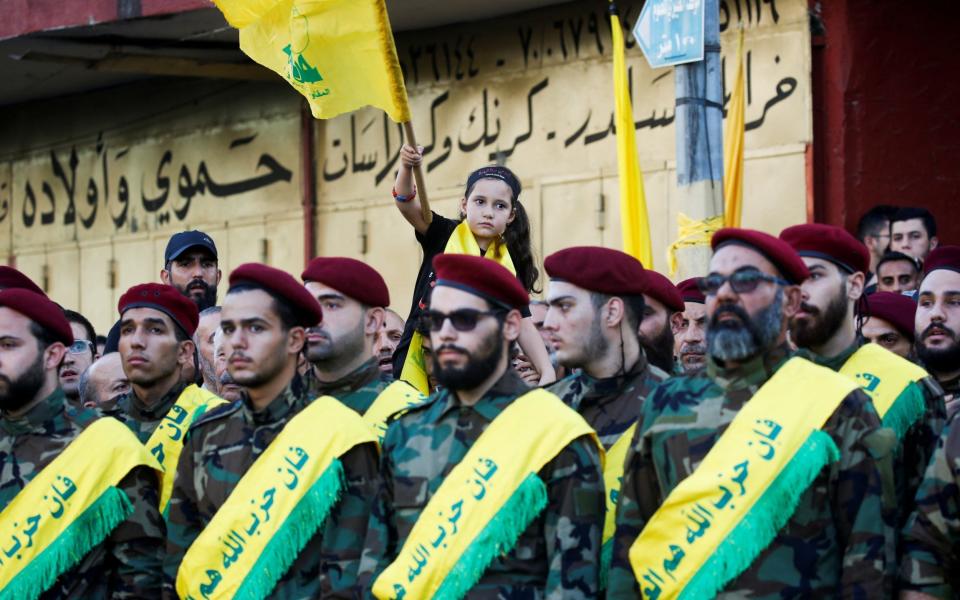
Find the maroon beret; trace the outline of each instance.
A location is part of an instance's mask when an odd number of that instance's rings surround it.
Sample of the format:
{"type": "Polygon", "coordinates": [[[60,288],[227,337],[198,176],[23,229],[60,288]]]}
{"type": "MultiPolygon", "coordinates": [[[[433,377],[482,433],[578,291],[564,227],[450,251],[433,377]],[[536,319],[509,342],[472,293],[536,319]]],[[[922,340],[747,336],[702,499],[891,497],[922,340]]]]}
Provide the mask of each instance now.
{"type": "Polygon", "coordinates": [[[924,276],[935,270],[942,269],[960,272],[960,246],[939,246],[932,251],[927,257],[924,263],[924,276]]]}
{"type": "Polygon", "coordinates": [[[242,284],[250,284],[262,288],[283,299],[294,312],[298,325],[304,327],[312,327],[318,325],[322,319],[322,310],[316,299],[292,276],[284,271],[259,263],[247,263],[239,266],[231,272],[229,279],[230,288],[242,284]]]}
{"type": "Polygon", "coordinates": [[[193,335],[197,327],[199,319],[198,308],[192,300],[184,296],[173,286],[155,283],[147,283],[133,286],[122,295],[118,304],[118,310],[121,318],[126,311],[133,308],[150,308],[162,312],[168,316],[189,336],[193,335]]]}
{"type": "Polygon", "coordinates": [[[14,288],[25,289],[41,295],[46,295],[41,288],[34,283],[31,279],[15,268],[3,265],[0,265],[0,289],[7,289],[14,288]]]}
{"type": "Polygon", "coordinates": [[[733,244],[747,246],[764,255],[779,271],[785,280],[793,284],[800,285],[809,275],[809,271],[796,251],[786,242],[766,233],[754,230],[738,228],[723,228],[714,233],[711,243],[712,250],[716,251],[724,246],[733,244]]]}
{"type": "Polygon", "coordinates": [[[865,245],[845,230],[839,227],[823,224],[802,224],[783,229],[779,238],[789,244],[802,257],[817,258],[830,261],[849,273],[861,272],[868,273],[870,265],[870,254],[865,245]]]}
{"type": "Polygon", "coordinates": [[[460,289],[507,307],[520,310],[529,305],[529,295],[517,277],[504,267],[492,260],[483,257],[457,254],[439,254],[433,260],[433,269],[437,279],[436,286],[446,286],[460,289]]]}
{"type": "Polygon", "coordinates": [[[655,271],[647,270],[646,273],[644,294],[649,295],[663,304],[672,312],[682,312],[685,308],[685,304],[680,292],[674,284],[666,277],[655,271]]]}
{"type": "Polygon", "coordinates": [[[639,260],[621,251],[602,247],[590,246],[582,246],[563,249],[547,257],[544,262],[545,270],[552,279],[564,281],[593,292],[609,295],[639,295],[645,292],[645,271],[639,260]]]}
{"type": "Polygon", "coordinates": [[[867,315],[882,319],[888,322],[901,333],[913,341],[915,336],[915,315],[917,308],[917,303],[909,297],[899,293],[887,292],[877,292],[866,297],[867,315]]]}
{"type": "Polygon", "coordinates": [[[372,307],[387,307],[390,303],[388,288],[383,278],[375,269],[363,262],[352,258],[342,257],[319,257],[312,259],[301,275],[304,283],[312,281],[324,284],[365,305],[372,307]]]}
{"type": "Polygon", "coordinates": [[[66,346],[71,345],[74,341],[70,324],[61,308],[44,294],[21,288],[8,288],[0,291],[0,306],[4,306],[22,314],[43,328],[52,335],[54,340],[62,343],[66,346]]]}
{"type": "Polygon", "coordinates": [[[699,278],[691,278],[680,282],[676,286],[680,293],[684,302],[691,302],[705,304],[706,299],[699,287],[699,278]]]}

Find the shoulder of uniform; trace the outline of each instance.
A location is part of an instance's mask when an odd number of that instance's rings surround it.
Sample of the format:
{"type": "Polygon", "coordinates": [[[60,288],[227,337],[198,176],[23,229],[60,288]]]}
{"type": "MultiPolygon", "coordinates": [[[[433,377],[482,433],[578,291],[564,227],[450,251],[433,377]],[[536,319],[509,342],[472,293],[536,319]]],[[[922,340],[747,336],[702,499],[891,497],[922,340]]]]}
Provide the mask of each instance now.
{"type": "Polygon", "coordinates": [[[190,426],[189,431],[192,432],[203,427],[208,424],[228,417],[240,409],[242,401],[237,399],[236,401],[222,404],[208,410],[202,415],[190,426]]]}
{"type": "Polygon", "coordinates": [[[572,373],[543,387],[543,389],[558,396],[562,396],[562,395],[578,377],[578,373],[572,373]]]}
{"type": "Polygon", "coordinates": [[[388,425],[391,423],[408,419],[414,420],[426,410],[437,403],[442,394],[436,393],[425,398],[420,402],[397,412],[390,416],[387,421],[388,425]]]}
{"type": "Polygon", "coordinates": [[[681,375],[675,375],[664,370],[652,364],[648,364],[648,369],[645,376],[652,379],[657,382],[661,382],[681,375]]]}
{"type": "Polygon", "coordinates": [[[76,424],[84,430],[91,424],[99,419],[104,417],[105,415],[95,408],[85,407],[78,408],[71,406],[66,409],[65,414],[66,418],[76,424]]]}

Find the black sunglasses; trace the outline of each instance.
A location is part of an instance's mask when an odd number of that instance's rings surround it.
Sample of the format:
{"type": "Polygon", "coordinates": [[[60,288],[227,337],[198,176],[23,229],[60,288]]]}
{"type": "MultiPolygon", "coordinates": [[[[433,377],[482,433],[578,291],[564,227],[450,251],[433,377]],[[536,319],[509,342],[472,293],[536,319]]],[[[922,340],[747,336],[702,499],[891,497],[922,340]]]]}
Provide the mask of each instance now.
{"type": "Polygon", "coordinates": [[[504,310],[481,311],[473,309],[460,309],[447,313],[431,310],[426,311],[422,314],[421,319],[423,326],[431,331],[436,332],[441,330],[445,321],[449,319],[454,329],[460,332],[468,332],[474,329],[481,318],[489,316],[497,316],[505,314],[504,310]]]}
{"type": "Polygon", "coordinates": [[[754,268],[747,268],[736,271],[728,276],[715,273],[709,275],[698,280],[698,287],[703,294],[709,296],[716,295],[725,282],[729,282],[734,292],[741,294],[753,292],[761,282],[776,283],[780,285],[790,285],[790,283],[780,278],[766,274],[754,268]]]}

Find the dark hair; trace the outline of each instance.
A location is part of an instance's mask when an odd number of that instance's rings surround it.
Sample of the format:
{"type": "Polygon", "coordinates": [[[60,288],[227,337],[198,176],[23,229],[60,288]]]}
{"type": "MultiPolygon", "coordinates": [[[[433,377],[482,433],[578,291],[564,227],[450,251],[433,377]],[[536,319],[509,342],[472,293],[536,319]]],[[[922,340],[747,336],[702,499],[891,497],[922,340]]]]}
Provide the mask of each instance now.
{"type": "Polygon", "coordinates": [[[643,295],[610,295],[594,292],[590,292],[591,301],[595,310],[598,310],[612,298],[617,297],[623,301],[625,308],[625,319],[628,325],[635,332],[639,335],[639,327],[642,322],[646,304],[643,295]]]}
{"type": "Polygon", "coordinates": [[[251,282],[242,282],[228,288],[227,295],[249,291],[260,290],[269,295],[273,301],[273,309],[281,323],[283,330],[288,331],[294,327],[300,326],[293,310],[287,302],[273,291],[262,286],[251,282]]]}
{"type": "Polygon", "coordinates": [[[861,242],[865,242],[865,237],[875,237],[879,234],[880,230],[888,227],[890,221],[900,208],[892,205],[881,204],[873,207],[863,214],[858,223],[857,230],[857,237],[861,242]]]}
{"type": "Polygon", "coordinates": [[[34,321],[31,321],[30,326],[30,333],[37,339],[38,347],[41,352],[45,351],[49,346],[58,341],[55,335],[47,329],[34,321]]]}
{"type": "MultiPolygon", "coordinates": [[[[531,234],[529,217],[518,197],[514,197],[511,190],[511,202],[514,213],[514,220],[508,224],[503,234],[503,238],[517,272],[517,277],[528,292],[539,293],[543,289],[536,287],[540,273],[537,267],[530,238],[531,234]]],[[[467,188],[465,197],[469,198],[475,184],[467,188]]],[[[493,180],[504,181],[497,178],[493,180]]]]}
{"type": "Polygon", "coordinates": [[[97,345],[104,344],[104,346],[107,342],[107,337],[103,335],[99,334],[98,334],[93,341],[97,345]]]}
{"type": "Polygon", "coordinates": [[[937,228],[935,219],[930,211],[924,208],[914,207],[904,207],[899,209],[896,213],[890,220],[892,234],[892,223],[914,219],[920,219],[926,231],[929,238],[934,238],[937,234],[937,228]]]}
{"type": "Polygon", "coordinates": [[[76,323],[82,326],[86,333],[87,337],[86,339],[92,343],[95,343],[97,337],[93,326],[88,319],[78,312],[68,309],[63,309],[64,314],[68,321],[72,323],[76,323]]]}
{"type": "Polygon", "coordinates": [[[905,261],[910,263],[918,273],[922,270],[922,268],[918,261],[913,257],[897,251],[887,251],[880,259],[877,264],[876,270],[878,274],[881,266],[887,262],[905,261]]]}

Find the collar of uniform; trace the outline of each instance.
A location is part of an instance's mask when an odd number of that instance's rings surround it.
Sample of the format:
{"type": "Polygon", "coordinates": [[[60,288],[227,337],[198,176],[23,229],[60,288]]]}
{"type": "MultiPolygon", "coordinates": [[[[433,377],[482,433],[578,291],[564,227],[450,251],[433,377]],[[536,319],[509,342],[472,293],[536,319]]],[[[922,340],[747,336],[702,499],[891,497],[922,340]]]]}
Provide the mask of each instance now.
{"type": "Polygon", "coordinates": [[[317,379],[315,374],[311,375],[312,380],[309,386],[311,393],[316,396],[329,395],[338,396],[338,394],[350,393],[380,378],[379,362],[376,358],[372,357],[352,372],[333,382],[324,382],[317,379]]]}
{"type": "Polygon", "coordinates": [[[834,357],[825,357],[815,353],[808,349],[802,349],[798,350],[797,355],[834,371],[839,371],[851,356],[864,344],[864,339],[858,336],[854,343],[849,346],[834,357]]]}
{"type": "Polygon", "coordinates": [[[129,404],[128,409],[130,416],[139,421],[151,421],[163,418],[169,411],[179,398],[187,384],[182,382],[178,382],[164,395],[156,405],[149,407],[140,399],[137,396],[132,388],[129,394],[129,404]]]}
{"type": "Polygon", "coordinates": [[[513,370],[508,368],[504,374],[473,407],[466,407],[461,404],[454,393],[446,389],[441,392],[443,396],[442,410],[438,413],[438,420],[450,411],[465,408],[471,408],[487,420],[492,421],[516,398],[525,393],[530,389],[513,370]]]}
{"type": "Polygon", "coordinates": [[[606,378],[595,378],[581,371],[578,376],[583,387],[582,401],[594,401],[615,396],[636,379],[645,375],[648,367],[645,357],[642,353],[638,360],[627,373],[606,378]]]}
{"type": "Polygon", "coordinates": [[[726,368],[720,365],[711,357],[707,362],[707,375],[723,387],[731,389],[745,388],[763,384],[794,354],[786,342],[766,352],[762,353],[746,362],[732,368],[726,368]]]}
{"type": "Polygon", "coordinates": [[[942,381],[937,381],[942,389],[948,394],[955,394],[960,393],[960,376],[950,379],[942,381]]]}
{"type": "Polygon", "coordinates": [[[54,391],[25,414],[12,420],[4,413],[0,421],[0,425],[8,434],[17,435],[39,430],[46,430],[45,425],[52,421],[57,415],[63,413],[65,400],[65,396],[61,388],[57,387],[54,391]]]}
{"type": "Polygon", "coordinates": [[[295,375],[291,381],[277,397],[267,407],[260,411],[254,411],[250,403],[248,394],[244,393],[242,404],[244,413],[248,420],[257,425],[265,425],[278,422],[286,418],[292,413],[296,412],[301,408],[306,396],[302,380],[299,375],[295,375]]]}

